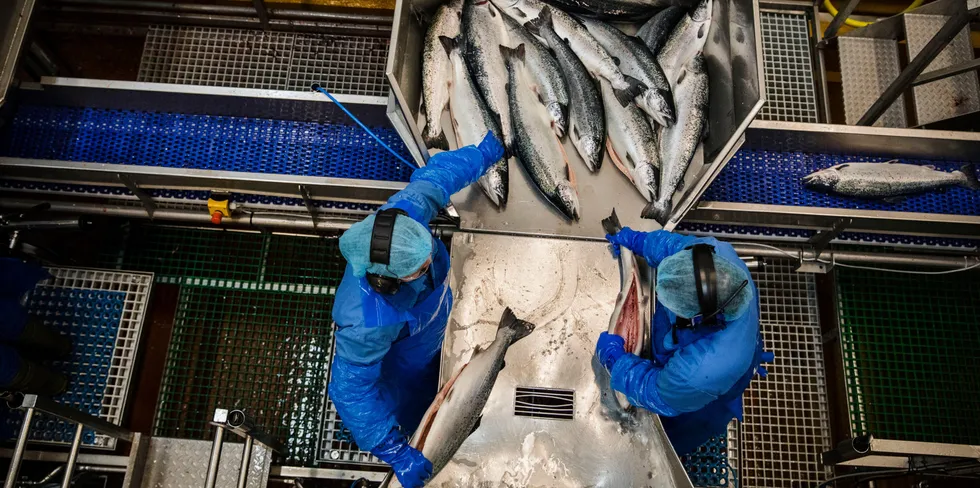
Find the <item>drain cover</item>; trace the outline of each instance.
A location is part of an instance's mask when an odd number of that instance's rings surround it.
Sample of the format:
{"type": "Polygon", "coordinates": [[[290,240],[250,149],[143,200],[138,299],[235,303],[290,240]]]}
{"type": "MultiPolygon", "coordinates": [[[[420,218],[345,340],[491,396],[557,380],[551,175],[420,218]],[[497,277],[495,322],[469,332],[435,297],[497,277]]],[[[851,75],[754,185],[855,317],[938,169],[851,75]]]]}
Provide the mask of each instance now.
{"type": "Polygon", "coordinates": [[[548,419],[569,420],[574,417],[574,390],[533,387],[516,387],[515,396],[514,415],[519,416],[548,419]]]}

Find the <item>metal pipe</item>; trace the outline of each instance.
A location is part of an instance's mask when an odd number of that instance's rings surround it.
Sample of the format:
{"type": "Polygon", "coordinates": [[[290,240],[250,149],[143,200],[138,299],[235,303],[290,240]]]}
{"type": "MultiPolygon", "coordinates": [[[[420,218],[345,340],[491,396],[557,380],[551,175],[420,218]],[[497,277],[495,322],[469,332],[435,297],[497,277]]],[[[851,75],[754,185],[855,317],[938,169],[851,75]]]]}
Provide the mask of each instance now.
{"type": "Polygon", "coordinates": [[[951,16],[942,27],[892,82],[858,121],[855,125],[862,126],[872,126],[892,104],[909,86],[962,29],[969,24],[974,15],[964,9],[951,16]]]}
{"type": "MultiPolygon", "coordinates": [[[[299,229],[314,230],[312,218],[305,214],[290,215],[283,213],[256,211],[254,212],[236,212],[230,217],[222,219],[222,225],[229,224],[233,226],[288,229],[294,230],[299,229]]],[[[120,206],[89,203],[74,203],[52,202],[51,210],[55,212],[89,215],[98,215],[125,218],[148,219],[146,211],[141,207],[120,206]]],[[[204,205],[199,211],[159,208],[154,212],[153,219],[158,220],[213,225],[204,205]]],[[[316,230],[346,230],[357,220],[345,220],[326,217],[317,218],[316,230]]],[[[40,201],[33,200],[0,198],[0,208],[20,209],[29,208],[40,201]]]]}
{"type": "MultiPolygon", "coordinates": [[[[55,0],[54,4],[105,7],[136,10],[155,10],[173,12],[181,12],[254,17],[256,13],[254,9],[238,6],[212,5],[170,2],[147,1],[101,0],[55,0]]],[[[270,19],[290,19],[355,23],[390,27],[394,21],[393,16],[385,15],[373,15],[353,13],[329,12],[275,8],[266,8],[270,19]]]]}
{"type": "Polygon", "coordinates": [[[245,488],[247,484],[253,446],[253,438],[250,436],[246,436],[242,455],[242,459],[238,481],[237,488],[245,488]]]}
{"type": "Polygon", "coordinates": [[[857,6],[860,0],[849,0],[838,12],[834,17],[824,33],[824,39],[823,43],[826,43],[828,39],[835,37],[838,31],[857,6]]]}
{"type": "MultiPolygon", "coordinates": [[[[120,8],[90,8],[66,6],[57,8],[60,12],[104,16],[120,16],[130,18],[139,17],[148,22],[156,22],[201,25],[210,25],[224,27],[254,29],[261,29],[262,25],[258,18],[252,17],[160,11],[149,11],[131,10],[120,8]]],[[[269,26],[276,30],[309,32],[323,34],[345,34],[371,36],[377,37],[390,35],[391,26],[302,20],[298,19],[270,19],[269,26]]]]}
{"type": "Polygon", "coordinates": [[[213,442],[207,472],[205,488],[214,488],[216,484],[219,466],[221,451],[223,446],[224,428],[218,425],[213,442]]]}
{"type": "Polygon", "coordinates": [[[912,82],[912,86],[916,86],[928,83],[963,73],[980,69],[980,59],[974,59],[974,60],[964,63],[948,67],[927,72],[920,75],[912,82]]]}
{"type": "Polygon", "coordinates": [[[83,465],[79,465],[77,469],[80,472],[105,473],[125,474],[127,471],[127,469],[122,467],[98,466],[83,465]]]}
{"type": "Polygon", "coordinates": [[[0,225],[0,229],[5,230],[14,230],[18,229],[39,230],[72,229],[80,229],[84,225],[82,219],[78,218],[67,218],[65,219],[34,220],[20,221],[15,221],[0,225]]]}
{"type": "Polygon", "coordinates": [[[16,483],[29,435],[30,428],[34,413],[34,408],[26,408],[21,428],[10,463],[7,476],[4,484],[4,488],[14,488],[16,483]]]}
{"type": "Polygon", "coordinates": [[[760,247],[732,241],[732,245],[740,256],[750,256],[770,258],[806,260],[811,261],[817,259],[828,262],[930,267],[936,268],[961,269],[980,264],[980,258],[973,256],[944,256],[893,254],[870,253],[849,251],[825,250],[817,255],[811,251],[791,248],[778,248],[760,247]]]}
{"type": "Polygon", "coordinates": [[[70,488],[72,477],[78,457],[84,430],[84,425],[80,423],[76,424],[75,437],[74,437],[68,459],[65,467],[65,471],[61,487],[64,488],[70,488]]]}
{"type": "Polygon", "coordinates": [[[19,405],[8,401],[10,408],[36,409],[70,422],[81,424],[101,434],[128,441],[132,441],[133,433],[129,430],[98,417],[93,416],[67,406],[57,403],[49,398],[31,394],[24,394],[20,399],[19,405]]]}

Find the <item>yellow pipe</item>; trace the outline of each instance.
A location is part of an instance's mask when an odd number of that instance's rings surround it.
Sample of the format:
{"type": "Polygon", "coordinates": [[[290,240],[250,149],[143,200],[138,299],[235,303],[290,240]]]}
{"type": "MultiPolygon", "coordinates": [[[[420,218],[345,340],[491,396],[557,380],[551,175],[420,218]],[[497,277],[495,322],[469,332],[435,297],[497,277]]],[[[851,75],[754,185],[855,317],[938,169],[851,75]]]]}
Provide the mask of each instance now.
{"type": "MultiPolygon", "coordinates": [[[[858,28],[867,26],[874,22],[868,22],[851,19],[849,16],[845,21],[846,25],[857,28],[858,28]]],[[[824,0],[823,5],[830,14],[835,17],[838,15],[838,11],[831,2],[831,0],[824,0]]],[[[907,8],[902,11],[903,13],[919,7],[925,0],[914,0],[907,8]]]]}

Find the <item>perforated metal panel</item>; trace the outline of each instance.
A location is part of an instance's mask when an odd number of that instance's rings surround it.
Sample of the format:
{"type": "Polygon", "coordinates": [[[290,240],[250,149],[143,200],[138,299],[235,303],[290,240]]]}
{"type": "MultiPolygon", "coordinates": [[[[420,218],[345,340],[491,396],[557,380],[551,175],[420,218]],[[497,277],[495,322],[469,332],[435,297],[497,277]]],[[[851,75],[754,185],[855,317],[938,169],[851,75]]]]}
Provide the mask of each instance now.
{"type": "MultiPolygon", "coordinates": [[[[802,229],[711,224],[685,221],[680,224],[674,229],[679,232],[690,233],[698,235],[711,235],[722,238],[733,237],[743,238],[748,237],[765,238],[773,240],[801,241],[807,240],[817,232],[811,229],[802,229]]],[[[843,232],[832,242],[843,243],[878,244],[896,246],[967,249],[971,250],[980,248],[980,241],[967,239],[952,239],[924,236],[909,236],[889,234],[855,233],[843,232]]]]}
{"type": "MultiPolygon", "coordinates": [[[[71,357],[54,362],[53,368],[69,377],[69,390],[53,398],[58,402],[117,424],[122,423],[153,278],[152,274],[76,268],[47,268],[53,278],[40,284],[32,293],[28,306],[29,312],[42,320],[44,324],[71,337],[73,350],[71,357]]],[[[31,440],[54,444],[69,444],[74,436],[74,425],[48,416],[40,415],[32,424],[31,440]]],[[[86,429],[82,445],[98,448],[114,449],[117,440],[86,429]]],[[[19,428],[22,415],[12,411],[3,424],[4,437],[13,437],[19,428]]]]}
{"type": "Polygon", "coordinates": [[[211,86],[307,91],[312,83],[319,83],[333,93],[374,96],[387,96],[388,90],[384,75],[389,40],[385,38],[260,31],[240,29],[161,25],[150,27],[145,43],[138,81],[211,86]]]}
{"type": "Polygon", "coordinates": [[[767,269],[752,273],[759,290],[761,310],[761,329],[767,350],[775,352],[775,362],[768,367],[770,373],[767,379],[756,377],[744,395],[744,420],[741,425],[741,444],[738,449],[741,487],[771,487],[812,486],[828,478],[830,470],[821,464],[820,454],[831,448],[829,415],[820,330],[818,320],[814,275],[795,273],[795,264],[789,260],[767,260],[767,269]]]}
{"type": "Polygon", "coordinates": [[[810,43],[809,23],[806,14],[791,12],[762,11],[760,15],[766,87],[766,103],[759,112],[758,118],[764,120],[817,123],[819,119],[810,43]]]}
{"type": "MultiPolygon", "coordinates": [[[[728,163],[702,197],[703,201],[781,205],[812,207],[950,214],[955,215],[977,215],[980,211],[980,192],[960,187],[952,187],[946,190],[911,196],[898,203],[838,196],[810,190],[803,187],[801,179],[812,172],[846,162],[883,162],[894,158],[754,150],[740,150],[728,163]]],[[[903,159],[903,163],[935,166],[938,170],[949,172],[960,169],[964,162],[903,159]]]]}

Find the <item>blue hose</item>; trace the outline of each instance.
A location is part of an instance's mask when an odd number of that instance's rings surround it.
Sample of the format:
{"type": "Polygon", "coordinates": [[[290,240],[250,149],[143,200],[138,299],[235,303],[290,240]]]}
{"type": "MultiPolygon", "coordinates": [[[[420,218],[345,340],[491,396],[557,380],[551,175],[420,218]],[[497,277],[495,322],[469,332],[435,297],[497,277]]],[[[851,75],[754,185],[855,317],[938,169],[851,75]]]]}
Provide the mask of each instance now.
{"type": "Polygon", "coordinates": [[[400,161],[414,170],[418,167],[411,163],[395,151],[366,126],[355,116],[340,102],[331,94],[318,84],[313,84],[311,87],[312,90],[320,92],[326,96],[373,138],[400,161]]]}

